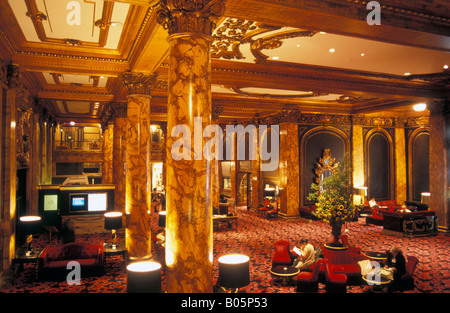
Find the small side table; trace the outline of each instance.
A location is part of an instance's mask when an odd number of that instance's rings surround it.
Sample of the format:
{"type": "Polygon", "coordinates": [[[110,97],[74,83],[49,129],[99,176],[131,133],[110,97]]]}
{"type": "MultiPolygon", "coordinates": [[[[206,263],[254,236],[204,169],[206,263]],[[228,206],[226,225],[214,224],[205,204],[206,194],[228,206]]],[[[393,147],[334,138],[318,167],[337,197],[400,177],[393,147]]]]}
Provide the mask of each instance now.
{"type": "Polygon", "coordinates": [[[31,254],[27,256],[26,253],[27,251],[24,249],[20,249],[18,253],[17,254],[16,258],[13,258],[11,264],[11,269],[13,281],[16,279],[20,271],[24,270],[23,269],[24,264],[30,264],[34,265],[35,278],[37,281],[38,271],[38,261],[41,250],[34,250],[31,254]]]}
{"type": "Polygon", "coordinates": [[[380,275],[378,280],[371,278],[370,279],[368,275],[365,275],[361,277],[368,283],[368,285],[372,286],[372,292],[379,293],[384,293],[389,291],[389,285],[392,281],[391,279],[383,275],[380,275]]]}
{"type": "Polygon", "coordinates": [[[118,243],[117,243],[115,248],[111,247],[111,243],[104,243],[103,248],[105,260],[106,263],[106,257],[121,255],[123,259],[123,262],[124,266],[127,261],[128,257],[127,251],[125,246],[125,242],[120,242],[118,243]]]}
{"type": "Polygon", "coordinates": [[[273,267],[269,270],[270,273],[281,280],[281,285],[285,286],[291,283],[293,278],[293,277],[297,276],[300,272],[298,268],[291,266],[278,265],[273,267]]]}
{"type": "Polygon", "coordinates": [[[387,253],[377,252],[365,251],[367,252],[363,252],[363,255],[369,258],[370,259],[380,262],[382,262],[386,260],[388,256],[387,253]]]}

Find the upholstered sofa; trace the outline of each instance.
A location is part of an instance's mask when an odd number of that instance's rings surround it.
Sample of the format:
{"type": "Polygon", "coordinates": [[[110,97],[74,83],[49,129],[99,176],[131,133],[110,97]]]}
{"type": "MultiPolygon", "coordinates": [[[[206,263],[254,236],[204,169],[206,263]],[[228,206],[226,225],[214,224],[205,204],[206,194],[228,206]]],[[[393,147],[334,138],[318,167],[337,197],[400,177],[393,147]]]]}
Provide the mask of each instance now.
{"type": "MultiPolygon", "coordinates": [[[[386,212],[395,212],[400,209],[403,208],[394,200],[384,200],[380,201],[377,201],[378,208],[371,208],[371,215],[370,217],[366,217],[366,221],[367,223],[376,225],[381,226],[383,225],[383,214],[386,212]]],[[[367,201],[366,203],[367,207],[369,204],[367,201]]]]}
{"type": "Polygon", "coordinates": [[[72,261],[75,261],[79,263],[81,267],[81,275],[97,273],[103,272],[104,266],[104,259],[103,244],[92,245],[81,243],[67,243],[62,245],[52,246],[47,246],[41,253],[38,260],[38,274],[40,279],[45,279],[50,277],[57,278],[66,278],[60,275],[63,272],[68,273],[67,264],[72,261]]]}

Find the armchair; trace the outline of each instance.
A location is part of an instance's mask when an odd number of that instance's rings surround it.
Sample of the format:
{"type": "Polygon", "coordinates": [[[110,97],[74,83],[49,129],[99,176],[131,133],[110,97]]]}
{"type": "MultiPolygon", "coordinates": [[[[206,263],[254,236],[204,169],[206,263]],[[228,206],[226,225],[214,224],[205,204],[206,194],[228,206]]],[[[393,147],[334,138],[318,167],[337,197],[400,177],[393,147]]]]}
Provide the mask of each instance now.
{"type": "Polygon", "coordinates": [[[292,265],[293,261],[297,256],[292,252],[290,250],[290,243],[284,240],[280,240],[274,243],[275,247],[275,254],[272,260],[272,266],[282,265],[286,265],[288,266],[292,265]]]}
{"type": "Polygon", "coordinates": [[[405,267],[406,271],[401,277],[400,283],[400,287],[402,291],[410,290],[414,289],[414,273],[416,268],[419,261],[418,260],[415,256],[408,256],[407,258],[407,262],[405,267]]]}
{"type": "Polygon", "coordinates": [[[313,272],[303,271],[299,273],[296,278],[297,286],[297,291],[300,292],[317,292],[318,290],[318,282],[320,270],[320,268],[322,264],[322,259],[318,259],[315,263],[313,267],[313,272]]]}
{"type": "Polygon", "coordinates": [[[268,219],[271,218],[277,218],[278,216],[278,201],[275,201],[274,205],[273,206],[272,210],[267,211],[267,213],[266,214],[268,219]]]}
{"type": "Polygon", "coordinates": [[[258,216],[265,215],[270,208],[270,203],[269,199],[265,199],[264,201],[264,205],[257,208],[257,214],[258,216]]]}
{"type": "Polygon", "coordinates": [[[326,291],[332,293],[334,292],[339,293],[346,293],[347,291],[347,275],[334,273],[331,270],[327,260],[324,259],[323,261],[325,269],[324,271],[325,275],[326,285],[326,291]]]}

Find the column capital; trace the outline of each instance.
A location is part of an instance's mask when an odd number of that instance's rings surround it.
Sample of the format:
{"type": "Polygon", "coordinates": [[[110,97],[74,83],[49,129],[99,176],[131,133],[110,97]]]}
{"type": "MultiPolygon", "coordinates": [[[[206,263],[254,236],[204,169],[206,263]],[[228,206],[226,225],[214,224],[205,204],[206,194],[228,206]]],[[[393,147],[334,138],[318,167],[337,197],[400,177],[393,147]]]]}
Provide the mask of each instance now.
{"type": "Polygon", "coordinates": [[[125,72],[120,75],[120,78],[127,89],[129,95],[137,94],[138,95],[150,95],[152,90],[158,85],[157,76],[156,74],[144,75],[146,74],[140,73],[129,72],[125,72]]]}
{"type": "Polygon", "coordinates": [[[190,33],[201,34],[211,36],[215,26],[215,20],[225,12],[225,0],[161,0],[157,12],[157,22],[167,29],[170,35],[178,33],[190,33]]]}

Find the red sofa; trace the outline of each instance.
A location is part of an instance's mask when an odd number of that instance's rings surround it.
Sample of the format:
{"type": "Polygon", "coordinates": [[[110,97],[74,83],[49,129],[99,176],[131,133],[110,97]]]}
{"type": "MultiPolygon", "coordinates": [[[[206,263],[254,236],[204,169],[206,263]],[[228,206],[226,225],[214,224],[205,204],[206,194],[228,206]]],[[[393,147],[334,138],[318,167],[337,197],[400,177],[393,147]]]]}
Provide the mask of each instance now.
{"type": "Polygon", "coordinates": [[[81,275],[94,272],[102,272],[104,268],[104,259],[103,244],[92,245],[80,243],[68,243],[63,245],[53,246],[48,246],[40,253],[38,261],[39,278],[46,278],[52,274],[59,274],[64,271],[68,274],[67,265],[70,261],[75,261],[79,263],[81,267],[81,275]]]}
{"type": "MultiPolygon", "coordinates": [[[[400,206],[402,205],[397,204],[396,200],[382,200],[380,201],[376,201],[376,205],[377,204],[379,208],[371,208],[371,216],[366,218],[366,223],[382,226],[383,224],[383,213],[386,212],[395,212],[403,207],[400,206]]],[[[369,206],[369,202],[367,200],[365,206],[369,206]]]]}

